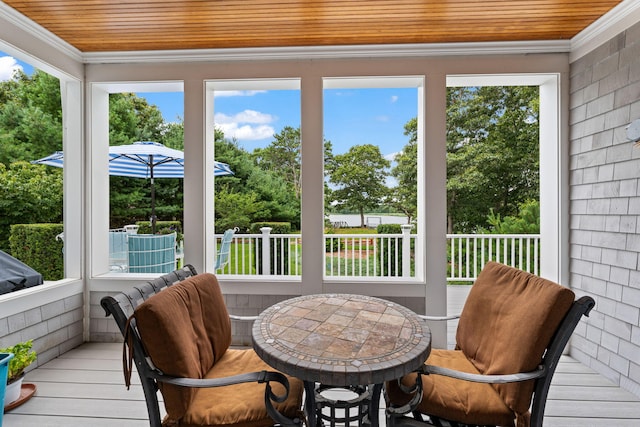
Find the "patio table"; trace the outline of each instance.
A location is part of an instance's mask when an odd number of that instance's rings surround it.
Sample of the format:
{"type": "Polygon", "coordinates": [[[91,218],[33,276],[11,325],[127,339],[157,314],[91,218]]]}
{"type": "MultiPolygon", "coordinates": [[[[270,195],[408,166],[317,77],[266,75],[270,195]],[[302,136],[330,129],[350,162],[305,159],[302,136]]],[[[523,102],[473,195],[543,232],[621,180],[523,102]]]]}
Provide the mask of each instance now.
{"type": "MultiPolygon", "coordinates": [[[[310,426],[321,425],[321,419],[326,419],[322,412],[323,405],[331,408],[331,413],[335,418],[335,407],[350,409],[349,402],[326,399],[321,393],[328,388],[344,388],[355,392],[360,396],[351,402],[359,407],[358,424],[362,424],[365,415],[372,427],[378,427],[378,410],[383,382],[402,377],[421,366],[429,355],[431,348],[431,334],[429,328],[417,314],[403,306],[380,298],[350,294],[319,294],[292,298],[274,305],[263,311],[253,325],[253,347],[259,356],[272,367],[304,381],[305,389],[305,410],[310,426]]],[[[345,418],[338,420],[347,424],[351,419],[346,413],[345,418]]],[[[333,426],[336,420],[330,420],[333,426]]]]}

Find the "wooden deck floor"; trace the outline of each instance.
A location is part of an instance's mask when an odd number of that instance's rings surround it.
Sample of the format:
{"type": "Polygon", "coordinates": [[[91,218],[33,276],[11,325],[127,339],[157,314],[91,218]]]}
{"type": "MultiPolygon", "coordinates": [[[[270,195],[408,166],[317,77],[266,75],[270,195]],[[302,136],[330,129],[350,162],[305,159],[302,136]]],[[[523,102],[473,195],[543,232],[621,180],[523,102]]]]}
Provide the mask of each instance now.
{"type": "MultiPolygon", "coordinates": [[[[119,427],[148,426],[146,407],[138,378],[134,375],[131,390],[127,391],[124,385],[121,366],[122,354],[121,344],[87,343],[28,373],[25,382],[35,383],[38,388],[36,395],[26,403],[4,415],[3,427],[58,426],[72,427],[79,426],[88,427],[115,426],[119,427]]],[[[544,425],[548,427],[601,427],[640,427],[640,399],[615,385],[589,368],[569,357],[564,357],[554,378],[547,406],[544,425]]],[[[457,299],[454,295],[450,300],[450,307],[454,309],[457,299]]]]}

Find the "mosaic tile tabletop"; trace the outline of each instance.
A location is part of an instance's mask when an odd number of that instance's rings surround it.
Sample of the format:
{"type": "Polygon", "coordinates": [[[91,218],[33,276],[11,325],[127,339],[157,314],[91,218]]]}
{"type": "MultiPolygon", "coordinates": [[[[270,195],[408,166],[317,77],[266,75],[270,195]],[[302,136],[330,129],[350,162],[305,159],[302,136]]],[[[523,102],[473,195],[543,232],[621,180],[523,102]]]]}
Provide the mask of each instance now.
{"type": "Polygon", "coordinates": [[[412,311],[398,304],[374,297],[346,294],[323,294],[303,296],[284,301],[266,309],[253,324],[253,346],[258,355],[274,368],[303,380],[338,386],[376,384],[403,376],[422,365],[428,356],[431,348],[431,334],[425,323],[412,311]]]}

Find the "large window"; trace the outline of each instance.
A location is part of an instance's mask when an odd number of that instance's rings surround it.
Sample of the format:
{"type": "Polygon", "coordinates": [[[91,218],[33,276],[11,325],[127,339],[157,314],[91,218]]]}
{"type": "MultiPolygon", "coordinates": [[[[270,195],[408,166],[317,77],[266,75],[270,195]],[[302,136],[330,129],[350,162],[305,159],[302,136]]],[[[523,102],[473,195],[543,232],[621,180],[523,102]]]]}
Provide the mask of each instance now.
{"type": "Polygon", "coordinates": [[[184,142],[182,82],[132,83],[94,84],[92,90],[94,124],[91,149],[92,194],[96,211],[91,225],[95,236],[105,236],[95,241],[93,262],[94,274],[159,273],[171,271],[181,264],[183,213],[184,142]]]}
{"type": "Polygon", "coordinates": [[[447,191],[448,277],[450,281],[465,281],[472,282],[487,261],[494,260],[535,273],[539,272],[539,162],[539,91],[537,86],[482,86],[478,87],[449,87],[447,91],[447,191]]]}
{"type": "Polygon", "coordinates": [[[447,220],[448,281],[471,283],[487,260],[494,260],[562,282],[567,267],[563,260],[567,250],[560,201],[563,172],[560,161],[565,151],[559,146],[558,75],[511,75],[451,76],[447,78],[447,220]]]}
{"type": "MultiPolygon", "coordinates": [[[[78,162],[81,124],[79,114],[81,108],[80,83],[58,73],[38,61],[27,58],[23,61],[0,51],[0,151],[0,243],[0,249],[28,265],[42,275],[44,281],[55,281],[68,277],[79,277],[79,262],[78,258],[80,243],[80,230],[64,226],[63,219],[69,224],[79,219],[79,202],[74,200],[64,200],[64,194],[79,193],[81,166],[78,162]],[[36,228],[31,224],[44,224],[36,228]],[[63,105],[67,106],[63,115],[63,105]],[[65,259],[71,261],[65,265],[65,259]]],[[[4,286],[5,291],[19,290],[20,286],[14,289],[4,286]]],[[[28,284],[36,283],[29,279],[28,284]]]]}
{"type": "Polygon", "coordinates": [[[296,80],[216,81],[208,83],[207,126],[206,145],[208,164],[220,162],[228,166],[232,174],[207,174],[207,213],[207,269],[212,270],[222,233],[230,228],[236,231],[231,247],[230,262],[218,273],[240,275],[300,276],[301,272],[302,244],[300,228],[302,188],[301,173],[301,129],[300,82],[296,80]]]}
{"type": "Polygon", "coordinates": [[[419,207],[419,194],[425,189],[418,177],[422,170],[421,106],[419,102],[422,98],[422,79],[399,77],[378,77],[372,78],[325,79],[323,96],[325,161],[325,211],[326,225],[325,248],[325,277],[337,279],[347,277],[362,279],[400,278],[407,279],[421,277],[421,262],[416,263],[416,253],[421,253],[418,237],[423,231],[419,220],[424,214],[419,207]]]}

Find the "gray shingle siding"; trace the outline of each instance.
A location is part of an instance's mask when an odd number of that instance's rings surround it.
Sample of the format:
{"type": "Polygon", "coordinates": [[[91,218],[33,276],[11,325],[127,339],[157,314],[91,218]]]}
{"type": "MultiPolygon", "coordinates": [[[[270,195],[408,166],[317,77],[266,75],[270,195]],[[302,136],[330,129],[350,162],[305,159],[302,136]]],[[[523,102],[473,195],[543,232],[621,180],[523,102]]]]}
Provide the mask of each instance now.
{"type": "Polygon", "coordinates": [[[596,308],[584,326],[577,329],[572,344],[572,354],[625,388],[640,396],[640,275],[638,271],[640,248],[640,190],[638,184],[640,176],[640,148],[626,139],[625,128],[632,120],[640,119],[640,24],[636,24],[571,64],[570,113],[570,166],[571,286],[579,294],[590,294],[596,299],[596,308]]]}

